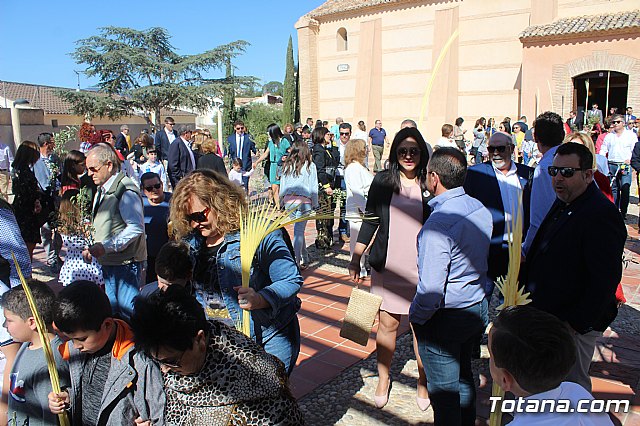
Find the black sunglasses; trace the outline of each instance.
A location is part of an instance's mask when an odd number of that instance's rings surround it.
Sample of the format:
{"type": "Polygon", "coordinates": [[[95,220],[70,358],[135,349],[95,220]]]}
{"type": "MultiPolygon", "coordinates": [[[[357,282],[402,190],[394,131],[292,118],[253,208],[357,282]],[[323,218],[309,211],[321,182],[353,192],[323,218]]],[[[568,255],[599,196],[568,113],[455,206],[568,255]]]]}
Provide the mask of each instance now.
{"type": "Polygon", "coordinates": [[[155,189],[160,189],[162,185],[162,183],[158,183],[150,186],[145,186],[144,189],[149,192],[150,192],[155,189]]]}
{"type": "Polygon", "coordinates": [[[549,166],[548,168],[548,172],[550,176],[555,177],[558,173],[559,172],[563,177],[568,178],[572,177],[577,171],[582,171],[586,169],[567,167],[563,167],[549,166]]]}
{"type": "Polygon", "coordinates": [[[210,210],[209,206],[203,210],[199,212],[194,212],[190,214],[187,215],[186,218],[189,222],[193,222],[202,223],[207,221],[207,216],[210,211],[210,210]]]}
{"type": "Polygon", "coordinates": [[[621,120],[616,120],[611,122],[613,124],[619,124],[624,122],[621,120]]]}
{"type": "Polygon", "coordinates": [[[411,157],[412,157],[416,156],[420,154],[420,150],[416,147],[412,147],[408,149],[404,147],[400,147],[402,148],[398,148],[397,153],[399,157],[406,157],[408,153],[411,157]]]}
{"type": "Polygon", "coordinates": [[[487,146],[487,151],[492,154],[496,151],[500,152],[498,153],[503,153],[506,151],[507,147],[508,146],[487,146]]]}
{"type": "Polygon", "coordinates": [[[348,136],[351,134],[348,132],[340,132],[340,136],[348,136]]]}

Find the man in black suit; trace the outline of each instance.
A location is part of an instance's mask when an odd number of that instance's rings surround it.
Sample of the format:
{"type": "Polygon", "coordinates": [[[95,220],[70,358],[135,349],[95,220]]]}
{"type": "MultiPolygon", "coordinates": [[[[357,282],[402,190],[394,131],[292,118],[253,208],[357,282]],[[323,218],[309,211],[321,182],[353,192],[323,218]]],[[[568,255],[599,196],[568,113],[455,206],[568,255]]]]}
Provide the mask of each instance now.
{"type": "Polygon", "coordinates": [[[190,140],[193,132],[190,126],[184,125],[180,125],[176,130],[179,136],[169,147],[168,160],[168,173],[171,184],[174,189],[180,180],[190,172],[196,168],[196,163],[195,158],[190,146],[190,140]]]}
{"type": "Polygon", "coordinates": [[[567,118],[566,123],[573,132],[577,127],[576,112],[572,110],[571,112],[570,110],[570,115],[568,119],[567,118]]]}
{"type": "MultiPolygon", "coordinates": [[[[253,167],[251,153],[256,154],[256,148],[255,144],[248,134],[245,131],[245,123],[239,120],[234,123],[235,133],[229,136],[227,140],[228,144],[228,154],[232,162],[236,158],[240,158],[242,162],[242,170],[246,172],[251,171],[253,167]]],[[[248,191],[249,176],[243,176],[243,185],[246,191],[248,191]]]]}
{"type": "Polygon", "coordinates": [[[468,171],[464,186],[465,192],[472,197],[477,199],[491,212],[493,220],[493,230],[488,262],[488,275],[492,281],[490,288],[486,289],[489,299],[493,290],[493,284],[497,278],[506,275],[508,267],[508,240],[511,236],[506,231],[506,224],[515,214],[519,194],[522,194],[522,201],[523,235],[525,235],[529,226],[529,217],[531,190],[534,169],[525,165],[514,162],[511,157],[515,148],[511,136],[502,132],[496,132],[491,136],[487,148],[489,153],[490,161],[472,166],[468,171]]]}
{"type": "Polygon", "coordinates": [[[129,132],[129,129],[127,125],[122,125],[120,128],[121,131],[116,138],[115,149],[117,150],[126,158],[129,152],[129,145],[127,141],[127,136],[129,132]]]}
{"type": "Polygon", "coordinates": [[[176,130],[174,130],[175,122],[173,118],[168,116],[164,121],[164,128],[156,132],[154,140],[154,145],[155,145],[159,160],[167,165],[168,158],[169,148],[173,141],[178,138],[178,134],[176,130]]]}
{"type": "Polygon", "coordinates": [[[566,380],[578,383],[591,392],[591,384],[588,372],[596,340],[617,315],[616,289],[622,277],[622,256],[627,234],[625,225],[615,205],[605,198],[593,181],[593,158],[591,153],[583,144],[567,143],[559,146],[548,172],[552,177],[553,185],[557,198],[541,225],[530,247],[523,275],[526,291],[531,292],[532,306],[553,314],[571,327],[576,345],[576,362],[566,380]]]}

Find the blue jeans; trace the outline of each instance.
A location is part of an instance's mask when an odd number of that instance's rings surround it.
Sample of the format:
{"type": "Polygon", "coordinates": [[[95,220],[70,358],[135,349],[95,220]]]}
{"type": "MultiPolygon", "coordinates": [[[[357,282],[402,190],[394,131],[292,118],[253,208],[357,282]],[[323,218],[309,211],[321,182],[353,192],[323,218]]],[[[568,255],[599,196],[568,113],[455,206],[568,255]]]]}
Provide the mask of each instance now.
{"type": "MultiPolygon", "coordinates": [[[[294,231],[293,246],[297,264],[304,263],[308,263],[309,259],[306,247],[305,234],[304,236],[307,221],[303,221],[294,223],[294,231]]],[[[285,209],[288,210],[297,205],[297,209],[291,212],[291,219],[297,219],[310,212],[312,208],[310,203],[302,203],[292,202],[290,203],[285,203],[285,209]]]]}
{"type": "Polygon", "coordinates": [[[129,322],[129,320],[133,312],[133,303],[134,299],[139,293],[139,287],[144,281],[143,271],[146,267],[146,261],[141,262],[134,262],[129,264],[112,266],[103,265],[102,268],[105,284],[105,291],[110,301],[113,315],[129,322]]]}
{"type": "Polygon", "coordinates": [[[488,301],[484,300],[469,307],[458,309],[440,309],[423,325],[413,324],[418,346],[419,353],[425,367],[428,391],[434,411],[434,425],[474,425],[476,414],[475,399],[476,395],[471,364],[471,352],[478,335],[483,329],[483,312],[488,301]]]}
{"type": "Polygon", "coordinates": [[[287,375],[290,375],[296,363],[300,349],[300,329],[298,319],[296,315],[291,322],[280,332],[275,335],[262,345],[266,352],[277,357],[279,359],[284,363],[287,375]]]}
{"type": "Polygon", "coordinates": [[[614,202],[623,215],[626,215],[629,203],[630,192],[630,188],[632,181],[632,174],[630,166],[609,162],[609,168],[611,176],[614,177],[612,184],[612,193],[614,200],[614,202]]]}

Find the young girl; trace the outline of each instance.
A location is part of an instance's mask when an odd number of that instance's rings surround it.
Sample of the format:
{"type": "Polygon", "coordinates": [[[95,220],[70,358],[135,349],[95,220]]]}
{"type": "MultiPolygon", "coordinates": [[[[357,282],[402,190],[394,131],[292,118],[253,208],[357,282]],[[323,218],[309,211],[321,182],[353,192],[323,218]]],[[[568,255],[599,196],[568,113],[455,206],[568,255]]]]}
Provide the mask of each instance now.
{"type": "Polygon", "coordinates": [[[167,175],[163,164],[158,161],[157,150],[152,146],[147,149],[147,161],[140,165],[139,170],[139,178],[145,173],[150,172],[157,173],[165,189],[169,187],[167,183],[167,175]]]}
{"type": "Polygon", "coordinates": [[[229,179],[233,182],[243,187],[243,182],[242,177],[250,177],[253,173],[255,169],[248,171],[243,172],[242,170],[243,164],[241,158],[235,158],[232,162],[232,167],[228,175],[229,179]]]}
{"type": "MultiPolygon", "coordinates": [[[[59,281],[63,286],[67,286],[72,282],[78,280],[89,280],[101,286],[104,284],[102,270],[100,265],[94,257],[90,263],[86,263],[83,258],[82,251],[88,244],[84,235],[84,229],[87,225],[83,216],[80,205],[83,202],[79,200],[72,203],[71,199],[75,196],[79,197],[80,192],[75,189],[69,189],[63,194],[60,205],[58,223],[58,229],[62,236],[63,242],[67,248],[65,260],[59,275],[59,281]]],[[[91,202],[87,201],[90,209],[91,202]]]]}
{"type": "Polygon", "coordinates": [[[79,176],[85,173],[86,169],[85,155],[81,152],[76,150],[70,150],[66,156],[63,164],[61,180],[61,196],[68,190],[73,189],[80,190],[81,184],[79,176]]]}
{"type": "MultiPolygon", "coordinates": [[[[282,175],[280,179],[280,194],[285,209],[290,210],[292,219],[296,219],[308,213],[318,205],[318,188],[317,171],[306,141],[299,141],[294,143],[289,154],[284,162],[282,175]]],[[[309,259],[304,234],[307,221],[294,223],[294,251],[297,263],[302,271],[308,267],[309,259]]]]}

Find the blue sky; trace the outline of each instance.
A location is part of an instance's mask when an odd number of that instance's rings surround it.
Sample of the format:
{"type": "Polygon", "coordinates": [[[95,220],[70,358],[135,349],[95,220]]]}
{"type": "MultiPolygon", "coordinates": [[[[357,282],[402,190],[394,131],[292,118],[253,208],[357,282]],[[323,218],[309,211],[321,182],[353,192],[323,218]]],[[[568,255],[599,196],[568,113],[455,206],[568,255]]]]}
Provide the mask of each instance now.
{"type": "MultiPolygon", "coordinates": [[[[325,0],[208,0],[160,1],[113,0],[98,2],[70,0],[59,1],[43,0],[3,0],[0,4],[0,38],[3,42],[0,51],[0,80],[66,87],[77,87],[77,77],[73,70],[84,70],[82,65],[76,64],[68,54],[75,49],[75,41],[98,33],[98,28],[111,25],[135,28],[140,30],[157,26],[166,28],[172,37],[171,42],[180,54],[196,54],[222,44],[241,39],[251,44],[245,53],[234,61],[238,75],[252,75],[266,82],[284,80],[286,48],[289,36],[293,36],[295,55],[296,43],[296,32],[294,25],[298,18],[321,4],[325,0]]],[[[82,89],[95,84],[97,80],[90,80],[81,74],[80,81],[82,89]]]]}

